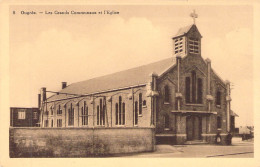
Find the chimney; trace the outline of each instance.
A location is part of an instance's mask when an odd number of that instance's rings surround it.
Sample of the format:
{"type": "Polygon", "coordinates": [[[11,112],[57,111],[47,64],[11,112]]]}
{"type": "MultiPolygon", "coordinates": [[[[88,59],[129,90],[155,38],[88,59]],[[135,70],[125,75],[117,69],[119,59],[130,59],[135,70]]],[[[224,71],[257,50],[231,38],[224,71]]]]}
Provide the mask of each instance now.
{"type": "Polygon", "coordinates": [[[46,89],[47,88],[43,87],[41,89],[41,100],[44,101],[46,100],[46,89]]]}
{"type": "Polygon", "coordinates": [[[40,109],[41,105],[41,94],[38,94],[38,109],[40,109]]]}
{"type": "Polygon", "coordinates": [[[67,82],[62,82],[62,89],[66,88],[67,86],[67,82]]]}

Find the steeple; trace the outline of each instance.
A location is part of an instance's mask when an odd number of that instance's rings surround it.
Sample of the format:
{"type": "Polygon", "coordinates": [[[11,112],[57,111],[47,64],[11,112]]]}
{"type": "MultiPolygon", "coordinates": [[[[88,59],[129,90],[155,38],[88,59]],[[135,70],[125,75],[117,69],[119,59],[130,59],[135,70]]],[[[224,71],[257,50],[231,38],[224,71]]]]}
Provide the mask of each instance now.
{"type": "Polygon", "coordinates": [[[175,37],[171,38],[173,39],[174,49],[174,55],[183,57],[186,55],[201,55],[201,39],[202,37],[196,25],[195,24],[196,18],[198,18],[198,14],[196,14],[195,9],[190,15],[193,19],[194,24],[188,26],[183,28],[180,28],[175,36],[175,37]]]}

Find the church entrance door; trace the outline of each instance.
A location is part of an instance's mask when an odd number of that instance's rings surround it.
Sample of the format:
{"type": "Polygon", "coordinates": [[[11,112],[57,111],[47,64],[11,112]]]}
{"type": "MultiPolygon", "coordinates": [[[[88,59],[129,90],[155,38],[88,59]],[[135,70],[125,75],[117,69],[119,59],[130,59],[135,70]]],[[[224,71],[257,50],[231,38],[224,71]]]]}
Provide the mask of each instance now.
{"type": "Polygon", "coordinates": [[[202,120],[200,116],[190,115],[186,117],[186,127],[187,141],[195,140],[199,140],[201,139],[202,127],[202,120]]]}

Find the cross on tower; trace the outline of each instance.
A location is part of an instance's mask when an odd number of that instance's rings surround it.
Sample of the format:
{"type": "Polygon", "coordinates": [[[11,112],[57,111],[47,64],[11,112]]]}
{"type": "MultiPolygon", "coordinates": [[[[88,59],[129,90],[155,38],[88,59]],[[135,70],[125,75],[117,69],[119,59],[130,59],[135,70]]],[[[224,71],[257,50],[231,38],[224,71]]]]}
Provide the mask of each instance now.
{"type": "Polygon", "coordinates": [[[194,25],[195,23],[196,25],[195,19],[198,18],[198,14],[196,14],[195,10],[192,11],[194,12],[189,15],[193,18],[194,25]]]}

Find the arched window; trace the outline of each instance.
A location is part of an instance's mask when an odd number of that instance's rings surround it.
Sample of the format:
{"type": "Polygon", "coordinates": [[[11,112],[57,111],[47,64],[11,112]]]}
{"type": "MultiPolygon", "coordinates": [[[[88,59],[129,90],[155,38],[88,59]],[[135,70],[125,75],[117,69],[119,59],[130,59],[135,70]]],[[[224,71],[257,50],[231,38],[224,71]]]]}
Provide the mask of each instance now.
{"type": "Polygon", "coordinates": [[[57,115],[61,115],[62,113],[61,106],[59,104],[57,111],[57,115]]]}
{"type": "Polygon", "coordinates": [[[222,124],[221,117],[219,115],[217,118],[217,128],[220,129],[221,127],[221,122],[222,124]]]}
{"type": "Polygon", "coordinates": [[[146,100],[143,101],[143,106],[146,106],[146,100]]]}
{"type": "Polygon", "coordinates": [[[139,93],[139,115],[142,115],[142,93],[139,93]]]}
{"type": "Polygon", "coordinates": [[[71,102],[70,108],[68,110],[69,119],[68,124],[69,126],[73,126],[74,124],[74,109],[72,105],[72,104],[71,102]]]}
{"type": "Polygon", "coordinates": [[[192,71],[192,103],[196,103],[196,72],[194,71],[192,71]]]}
{"type": "Polygon", "coordinates": [[[99,125],[100,121],[100,108],[98,104],[97,106],[97,125],[99,125]]]}
{"type": "Polygon", "coordinates": [[[122,102],[122,98],[123,97],[119,96],[119,103],[116,103],[115,109],[116,107],[116,125],[124,125],[125,123],[125,104],[126,103],[122,102]]]}
{"type": "Polygon", "coordinates": [[[104,119],[104,113],[103,102],[101,98],[100,101],[100,125],[104,125],[104,121],[103,123],[104,119]]]}
{"type": "Polygon", "coordinates": [[[123,124],[122,123],[122,98],[123,97],[119,96],[119,117],[118,115],[119,119],[119,125],[123,124]]]}
{"type": "Polygon", "coordinates": [[[104,117],[105,119],[104,106],[103,101],[101,98],[99,101],[99,105],[97,107],[97,125],[104,125],[105,124],[105,120],[104,117]]]}
{"type": "Polygon", "coordinates": [[[116,116],[116,125],[118,125],[118,103],[115,104],[116,116]]]}
{"type": "Polygon", "coordinates": [[[86,102],[85,100],[82,108],[81,109],[82,114],[81,112],[82,119],[82,125],[88,125],[88,108],[86,104],[86,102]]]}
{"type": "Polygon", "coordinates": [[[125,103],[122,103],[122,125],[125,125],[125,103]]]}
{"type": "Polygon", "coordinates": [[[220,107],[221,103],[221,92],[219,91],[217,91],[216,98],[216,105],[219,105],[220,107]]]}
{"type": "Polygon", "coordinates": [[[164,88],[164,94],[165,92],[164,96],[165,94],[164,98],[164,102],[170,103],[169,102],[169,94],[170,96],[169,92],[169,88],[167,84],[164,88]]]}
{"type": "Polygon", "coordinates": [[[185,97],[186,103],[192,103],[196,104],[197,103],[202,104],[203,100],[203,82],[202,78],[197,78],[196,72],[194,71],[191,72],[191,77],[186,77],[185,80],[185,97]]]}
{"type": "Polygon", "coordinates": [[[186,103],[190,103],[190,77],[186,77],[185,82],[185,93],[186,95],[185,94],[186,103]]]}
{"type": "Polygon", "coordinates": [[[202,104],[202,79],[200,78],[198,78],[198,84],[197,82],[198,86],[197,95],[198,96],[197,100],[197,104],[198,103],[202,104]]]}
{"type": "Polygon", "coordinates": [[[138,103],[139,102],[135,101],[135,107],[134,120],[134,124],[137,125],[138,123],[138,103]]]}
{"type": "Polygon", "coordinates": [[[169,129],[169,115],[167,113],[164,117],[164,121],[165,129],[169,129]]]}

